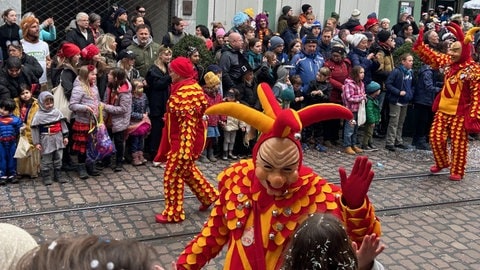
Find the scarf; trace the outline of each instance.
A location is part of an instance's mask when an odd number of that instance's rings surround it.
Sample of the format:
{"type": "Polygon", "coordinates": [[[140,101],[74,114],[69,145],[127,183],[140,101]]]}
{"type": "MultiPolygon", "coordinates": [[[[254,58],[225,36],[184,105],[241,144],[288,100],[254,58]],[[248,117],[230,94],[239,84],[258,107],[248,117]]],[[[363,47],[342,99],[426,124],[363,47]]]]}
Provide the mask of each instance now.
{"type": "Polygon", "coordinates": [[[36,126],[54,123],[59,121],[65,118],[61,112],[56,108],[52,108],[47,110],[45,107],[45,100],[50,97],[53,101],[53,94],[47,91],[43,91],[45,92],[41,92],[38,98],[38,102],[39,104],[40,110],[37,111],[32,121],[31,126],[36,126]]]}

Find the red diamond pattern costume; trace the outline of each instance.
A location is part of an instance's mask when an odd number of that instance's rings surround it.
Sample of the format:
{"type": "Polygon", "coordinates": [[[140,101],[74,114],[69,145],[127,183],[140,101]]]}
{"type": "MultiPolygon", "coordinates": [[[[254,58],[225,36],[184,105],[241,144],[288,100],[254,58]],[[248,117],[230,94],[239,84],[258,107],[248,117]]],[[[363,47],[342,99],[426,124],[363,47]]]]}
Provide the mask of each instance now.
{"type": "Polygon", "coordinates": [[[182,77],[177,81],[173,80],[171,87],[171,93],[168,99],[162,140],[156,157],[154,161],[166,161],[166,166],[164,174],[164,184],[165,210],[160,214],[156,214],[156,221],[160,223],[166,223],[179,222],[185,220],[185,214],[183,206],[184,198],[184,187],[186,183],[201,203],[199,210],[204,212],[218,197],[218,191],[213,185],[209,183],[195,164],[205,145],[206,123],[202,118],[208,105],[203,90],[193,78],[194,72],[192,63],[185,57],[177,57],[170,65],[170,69],[182,77]]]}
{"type": "Polygon", "coordinates": [[[178,269],[199,269],[222,250],[223,246],[227,245],[224,269],[276,269],[282,262],[282,254],[291,234],[308,215],[317,212],[326,212],[334,214],[346,224],[347,231],[353,241],[360,243],[365,235],[373,233],[380,235],[381,231],[380,224],[374,213],[374,208],[366,196],[373,174],[370,163],[366,157],[357,158],[351,174],[348,178],[343,167],[340,172],[343,194],[340,187],[330,184],[307,167],[302,165],[302,153],[299,134],[303,126],[327,119],[340,118],[352,119],[352,114],[348,109],[336,104],[318,104],[307,107],[297,112],[290,109],[281,109],[268,84],[262,83],[258,88],[258,94],[265,113],[260,112],[238,103],[221,103],[207,109],[206,114],[229,115],[246,122],[262,132],[253,150],[253,159],[243,160],[224,170],[218,177],[220,194],[203,229],[187,246],[178,259],[177,264],[178,269]],[[290,171],[291,165],[274,167],[275,162],[268,158],[269,152],[276,152],[279,159],[290,161],[289,156],[297,156],[293,164],[295,172],[290,171]],[[288,184],[276,185],[277,179],[283,179],[294,177],[288,184]],[[282,152],[289,147],[294,148],[294,152],[282,152]]]}
{"type": "Polygon", "coordinates": [[[421,31],[413,49],[425,63],[435,69],[444,68],[444,86],[436,98],[432,109],[435,114],[429,137],[436,165],[431,166],[430,172],[436,173],[450,166],[450,180],[457,181],[464,177],[467,158],[468,144],[468,133],[480,133],[480,110],[479,106],[480,88],[480,67],[471,57],[471,44],[474,32],[478,31],[480,28],[476,27],[469,30],[465,36],[458,24],[452,23],[446,27],[456,36],[457,41],[452,43],[447,54],[435,52],[423,43],[423,31],[421,31]],[[450,155],[447,150],[447,141],[450,137],[451,144],[450,155]]]}

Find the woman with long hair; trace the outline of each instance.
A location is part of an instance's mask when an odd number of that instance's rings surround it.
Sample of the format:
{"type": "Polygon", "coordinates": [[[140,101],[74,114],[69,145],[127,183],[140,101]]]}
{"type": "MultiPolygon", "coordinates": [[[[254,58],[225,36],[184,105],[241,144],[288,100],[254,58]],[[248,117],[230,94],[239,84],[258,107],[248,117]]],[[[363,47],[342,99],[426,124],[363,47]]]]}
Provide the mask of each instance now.
{"type": "Polygon", "coordinates": [[[152,125],[150,134],[147,140],[147,149],[149,158],[152,159],[156,154],[160,144],[160,140],[162,137],[162,129],[164,125],[163,117],[166,110],[166,105],[170,91],[171,78],[169,74],[168,64],[169,64],[172,58],[172,50],[167,47],[161,46],[158,53],[158,56],[154,63],[149,69],[145,79],[147,83],[146,94],[149,102],[150,110],[149,117],[152,125]]]}
{"type": "Polygon", "coordinates": [[[96,40],[96,47],[100,50],[100,54],[103,59],[102,60],[106,63],[109,68],[112,68],[116,67],[117,60],[116,62],[117,54],[116,49],[117,47],[117,43],[115,39],[115,36],[109,33],[105,33],[107,34],[100,35],[96,40]]]}
{"type": "Polygon", "coordinates": [[[86,163],[86,149],[88,137],[88,132],[91,127],[92,116],[99,117],[99,106],[101,102],[96,82],[97,76],[97,69],[92,65],[83,65],[78,72],[78,77],[75,79],[69,107],[75,114],[75,121],[72,128],[73,132],[72,133],[73,144],[72,149],[78,153],[78,174],[81,179],[87,179],[89,175],[98,176],[100,173],[96,170],[93,162],[86,163]]]}

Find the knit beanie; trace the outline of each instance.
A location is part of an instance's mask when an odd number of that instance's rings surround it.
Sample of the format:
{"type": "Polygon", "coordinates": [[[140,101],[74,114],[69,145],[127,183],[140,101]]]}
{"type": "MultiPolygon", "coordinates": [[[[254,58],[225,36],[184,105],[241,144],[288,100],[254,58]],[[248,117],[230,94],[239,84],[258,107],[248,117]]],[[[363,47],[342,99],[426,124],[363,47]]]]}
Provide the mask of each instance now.
{"type": "Polygon", "coordinates": [[[378,19],[377,16],[376,12],[374,12],[370,13],[367,17],[367,19],[372,19],[370,18],[378,19]]]}
{"type": "Polygon", "coordinates": [[[224,28],[218,28],[215,33],[216,37],[224,37],[226,33],[224,28]]]}
{"type": "Polygon", "coordinates": [[[195,75],[195,71],[192,63],[188,58],[184,57],[178,57],[171,61],[170,65],[170,69],[180,76],[184,78],[191,78],[195,75]]]}
{"type": "Polygon", "coordinates": [[[283,15],[287,15],[287,13],[293,8],[290,6],[284,6],[282,9],[282,13],[283,15]]]}
{"type": "Polygon", "coordinates": [[[232,24],[236,27],[237,27],[243,24],[247,21],[248,21],[249,17],[243,12],[237,12],[234,16],[232,22],[232,24]]]}
{"type": "Polygon", "coordinates": [[[76,44],[67,42],[65,44],[64,42],[58,53],[58,55],[61,57],[70,58],[76,55],[81,53],[81,51],[79,47],[76,44]]]}
{"type": "Polygon", "coordinates": [[[375,18],[369,18],[364,26],[364,27],[367,31],[370,27],[376,26],[374,25],[378,25],[378,20],[375,18]]]}
{"type": "Polygon", "coordinates": [[[205,85],[208,88],[212,88],[220,84],[220,80],[218,76],[214,73],[210,71],[211,72],[208,72],[204,75],[205,85]]]}
{"type": "Polygon", "coordinates": [[[312,5],[307,4],[303,4],[301,8],[303,13],[306,13],[311,6],[312,5]]]}
{"type": "Polygon", "coordinates": [[[273,36],[270,40],[270,50],[274,50],[275,49],[279,46],[284,45],[284,41],[281,37],[277,36],[273,36]]]}
{"type": "Polygon", "coordinates": [[[344,46],[343,46],[339,44],[337,45],[332,46],[331,53],[338,53],[342,55],[345,55],[346,54],[346,50],[345,50],[344,46]]]}
{"type": "Polygon", "coordinates": [[[94,44],[90,44],[81,50],[81,57],[85,60],[92,60],[94,56],[100,53],[100,50],[94,44]]]}
{"type": "Polygon", "coordinates": [[[210,72],[210,71],[214,73],[218,73],[223,71],[222,70],[220,66],[213,64],[211,65],[209,65],[206,70],[208,71],[206,72],[210,72]]]}
{"type": "Polygon", "coordinates": [[[371,94],[375,92],[381,88],[379,83],[375,82],[376,81],[372,81],[366,86],[365,90],[367,94],[371,94]]]}
{"type": "Polygon", "coordinates": [[[390,38],[391,34],[390,32],[385,30],[382,30],[377,33],[377,38],[379,42],[385,42],[390,38]]]}
{"type": "Polygon", "coordinates": [[[39,24],[39,22],[37,18],[30,16],[23,19],[20,24],[20,27],[22,31],[22,35],[25,40],[29,41],[27,36],[29,28],[35,23],[39,24]]]}
{"type": "Polygon", "coordinates": [[[355,47],[357,47],[360,42],[365,39],[365,40],[369,40],[368,39],[364,34],[359,33],[355,33],[351,38],[351,40],[349,42],[355,47]]]}
{"type": "Polygon", "coordinates": [[[316,37],[312,34],[307,34],[303,40],[303,43],[304,45],[310,43],[314,43],[318,44],[318,40],[317,37],[316,37]]]}
{"type": "Polygon", "coordinates": [[[118,17],[125,13],[127,13],[126,9],[125,9],[121,7],[117,8],[117,9],[114,14],[114,21],[116,21],[118,17]]]}

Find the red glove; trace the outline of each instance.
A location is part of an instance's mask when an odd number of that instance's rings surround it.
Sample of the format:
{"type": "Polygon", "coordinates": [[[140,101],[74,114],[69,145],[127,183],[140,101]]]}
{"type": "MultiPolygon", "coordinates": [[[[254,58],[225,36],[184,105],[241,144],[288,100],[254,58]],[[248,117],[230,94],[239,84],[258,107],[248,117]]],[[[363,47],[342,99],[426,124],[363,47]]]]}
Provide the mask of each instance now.
{"type": "Polygon", "coordinates": [[[343,167],[339,168],[339,172],[341,181],[341,185],[343,196],[344,201],[347,206],[352,209],[356,209],[362,206],[370,185],[373,179],[374,175],[372,168],[372,164],[366,156],[360,156],[356,158],[351,174],[347,177],[346,171],[343,167]]]}

